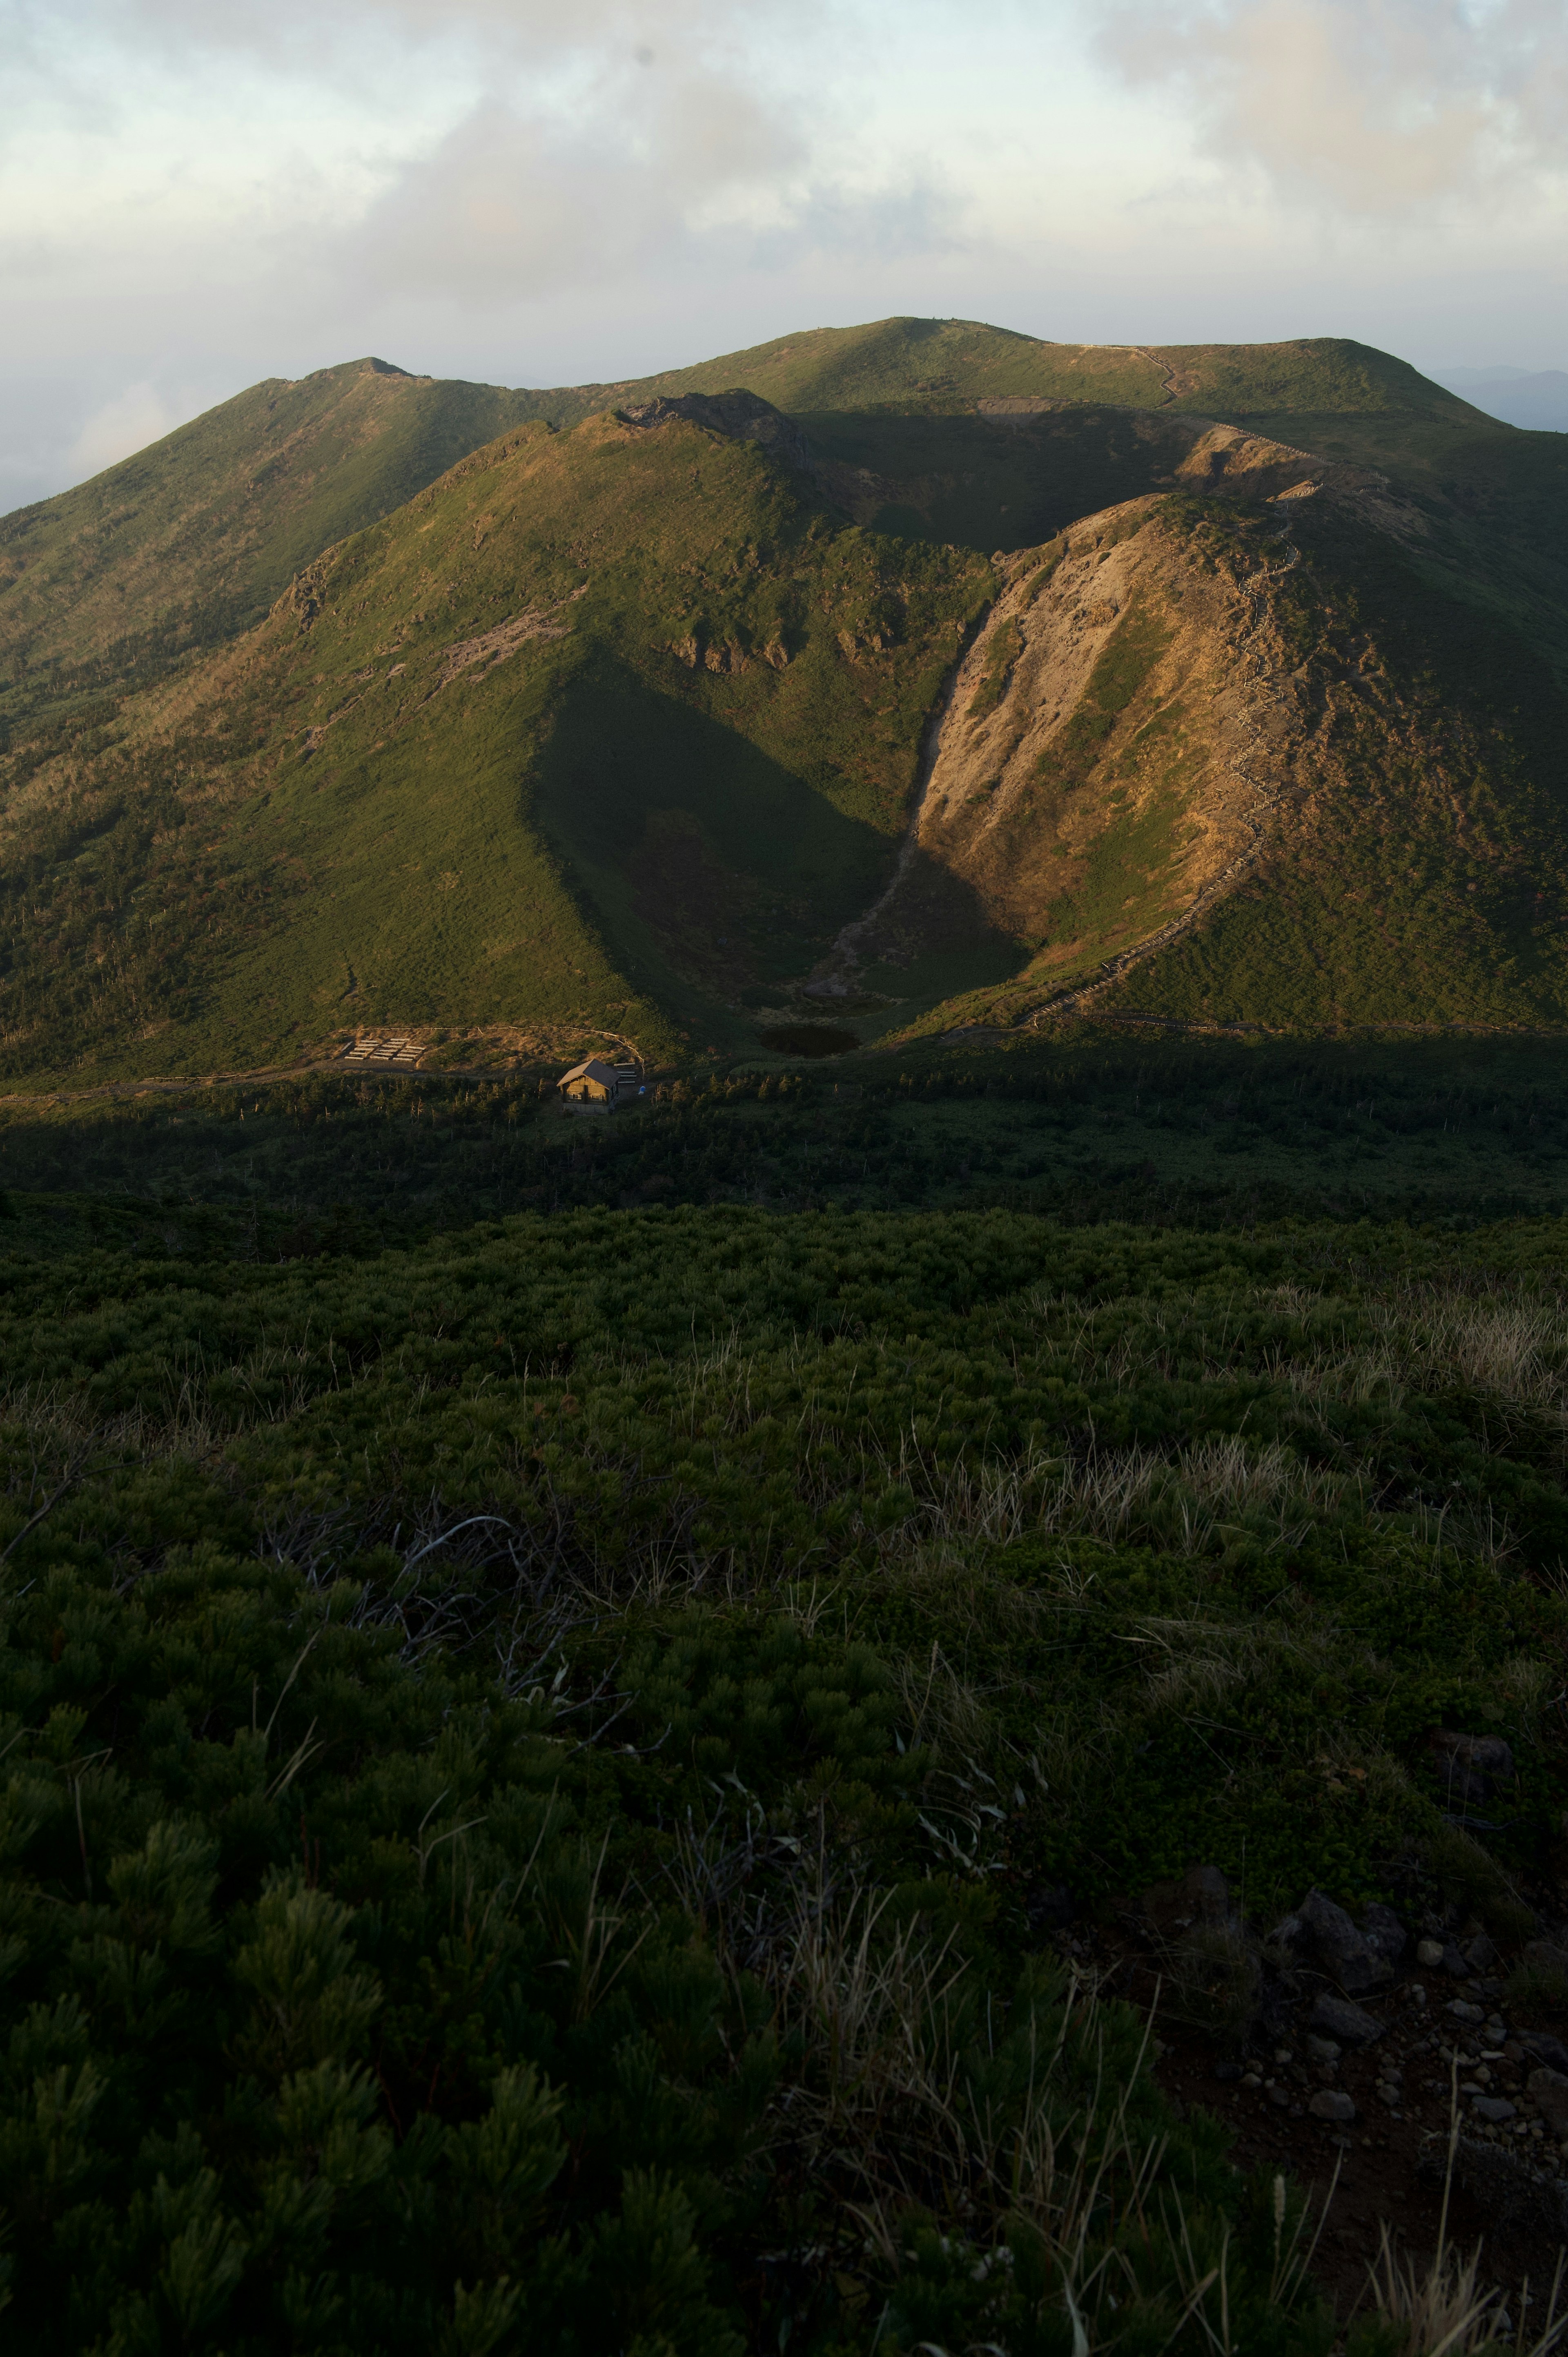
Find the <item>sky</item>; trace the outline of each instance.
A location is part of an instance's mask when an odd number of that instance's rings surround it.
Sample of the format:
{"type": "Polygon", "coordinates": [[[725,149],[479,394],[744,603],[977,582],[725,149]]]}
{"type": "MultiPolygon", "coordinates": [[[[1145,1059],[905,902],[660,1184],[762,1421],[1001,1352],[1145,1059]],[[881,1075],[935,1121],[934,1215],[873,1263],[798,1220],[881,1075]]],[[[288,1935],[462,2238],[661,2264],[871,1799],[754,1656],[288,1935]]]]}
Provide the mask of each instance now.
{"type": "Polygon", "coordinates": [[[1568,368],[1568,0],[0,0],[0,511],[79,481],[249,384],[373,352],[413,371],[526,386],[624,378],[725,352],[796,329],[905,314],[975,317],[1064,341],[1172,342],[1352,335],[1425,368],[1568,368]]]}

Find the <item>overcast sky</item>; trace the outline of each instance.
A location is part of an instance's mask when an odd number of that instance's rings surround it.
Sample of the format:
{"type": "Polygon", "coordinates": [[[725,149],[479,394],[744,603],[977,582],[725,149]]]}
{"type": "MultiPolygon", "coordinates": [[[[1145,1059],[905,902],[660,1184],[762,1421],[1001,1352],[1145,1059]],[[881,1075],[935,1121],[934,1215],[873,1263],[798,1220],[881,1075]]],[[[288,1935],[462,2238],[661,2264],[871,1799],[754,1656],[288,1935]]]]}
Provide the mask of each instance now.
{"type": "Polygon", "coordinates": [[[533,386],[644,373],[807,327],[908,313],[973,317],[1067,340],[1188,341],[1348,333],[1441,372],[1448,365],[1567,366],[1568,0],[0,0],[0,510],[77,481],[247,384],[374,351],[413,371],[533,386]]]}

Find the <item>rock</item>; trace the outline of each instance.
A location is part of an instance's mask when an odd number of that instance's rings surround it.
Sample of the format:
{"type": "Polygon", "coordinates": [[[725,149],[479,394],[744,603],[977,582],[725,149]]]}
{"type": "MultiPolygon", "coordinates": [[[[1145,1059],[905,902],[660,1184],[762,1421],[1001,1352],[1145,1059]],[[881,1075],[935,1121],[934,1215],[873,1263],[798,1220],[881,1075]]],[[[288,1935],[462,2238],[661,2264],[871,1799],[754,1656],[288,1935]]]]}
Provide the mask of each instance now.
{"type": "Polygon", "coordinates": [[[1184,1878],[1184,1886],[1195,1903],[1200,1919],[1210,1924],[1223,1924],[1229,1920],[1231,1910],[1228,1881],[1222,1871],[1213,1865],[1190,1868],[1184,1878]]]}
{"type": "Polygon", "coordinates": [[[1350,2096],[1340,2090],[1320,2089],[1308,2099],[1307,2109],[1317,2119],[1330,2123],[1348,2124],[1357,2117],[1356,2106],[1350,2096]]]}
{"type": "Polygon", "coordinates": [[[1485,1975],[1493,1970],[1498,1960],[1498,1952],[1488,1935],[1483,1932],[1463,1943],[1461,1952],[1473,1973],[1485,1975]]]}
{"type": "MultiPolygon", "coordinates": [[[[1493,2225],[1515,2228],[1528,2233],[1549,2252],[1568,2239],[1568,2190],[1553,2177],[1545,2176],[1516,2145],[1461,2136],[1454,2153],[1453,2182],[1486,2212],[1493,2225]]],[[[1434,2138],[1417,2163],[1418,2175],[1435,2189],[1441,2187],[1447,2166],[1446,2139],[1434,2138]]]]}
{"type": "Polygon", "coordinates": [[[1356,2004],[1322,1993],[1315,2001],[1309,2019],[1311,2029],[1345,2046],[1359,2048],[1370,2045],[1384,2033],[1385,2024],[1356,2004]]]}
{"type": "Polygon", "coordinates": [[[1336,2062],[1339,2060],[1342,2050],[1341,2045],[1332,2040],[1314,2034],[1308,2036],[1305,2042],[1308,2054],[1311,2060],[1316,2062],[1336,2062]]]}
{"type": "Polygon", "coordinates": [[[1471,1968],[1462,1950],[1453,1943],[1447,1943],[1443,1947],[1441,1960],[1443,1969],[1455,1978],[1466,1979],[1471,1976],[1471,1968]]]}
{"type": "Polygon", "coordinates": [[[1214,2063],[1212,2074],[1216,2080],[1228,2083],[1238,2081],[1242,2077],[1242,2065],[1234,2059],[1223,2059],[1214,2063]]]}
{"type": "Polygon", "coordinates": [[[1298,1910],[1304,1931],[1311,1942],[1320,1963],[1348,1997],[1359,1997],[1388,1986],[1394,1975],[1389,1958],[1372,1948],[1345,1911],[1315,1889],[1298,1910]]]}
{"type": "Polygon", "coordinates": [[[1439,1968],[1443,1964],[1444,1952],[1443,1943],[1426,1937],[1417,1943],[1416,1957],[1418,1964],[1424,1969],[1433,1970],[1439,1968]]]}
{"type": "Polygon", "coordinates": [[[1532,2031],[1521,2035],[1520,2042],[1523,2054],[1536,2063],[1568,2075],[1568,2046],[1549,2032],[1532,2031]]]}
{"type": "Polygon", "coordinates": [[[1528,1966],[1536,1970],[1568,1975],[1568,1950],[1553,1943],[1545,1941],[1528,1942],[1522,1952],[1522,1962],[1528,1966]]]}
{"type": "Polygon", "coordinates": [[[794,421],[771,406],[766,400],[747,391],[738,390],[711,395],[693,393],[671,397],[660,396],[628,406],[615,413],[622,423],[642,430],[654,429],[673,419],[683,418],[729,438],[752,440],[802,472],[811,470],[807,447],[794,421]]]}
{"type": "Polygon", "coordinates": [[[1561,2138],[1568,2136],[1568,2074],[1542,2066],[1532,2070],[1526,2083],[1526,2092],[1552,2134],[1561,2138]]]}
{"type": "Polygon", "coordinates": [[[1515,1768],[1510,1748],[1501,1738],[1477,1736],[1457,1731],[1439,1730],[1430,1741],[1447,1807],[1462,1813],[1469,1806],[1491,1801],[1497,1783],[1513,1781],[1515,1768]]]}
{"type": "Polygon", "coordinates": [[[1476,2096],[1472,2098],[1472,2109],[1479,2116],[1491,2125],[1504,2125],[1516,2118],[1516,2107],[1505,2098],[1498,2097],[1476,2096]]]}
{"type": "Polygon", "coordinates": [[[1409,1943],[1408,1934],[1394,1910],[1380,1902],[1372,1902],[1362,1910],[1359,1927],[1364,1940],[1369,1948],[1391,1963],[1396,1963],[1403,1954],[1409,1943]]]}
{"type": "Polygon", "coordinates": [[[1486,2018],[1484,2008],[1462,1999],[1449,2001],[1444,2009],[1450,2015],[1458,2020],[1468,2025],[1482,2025],[1486,2018]]]}

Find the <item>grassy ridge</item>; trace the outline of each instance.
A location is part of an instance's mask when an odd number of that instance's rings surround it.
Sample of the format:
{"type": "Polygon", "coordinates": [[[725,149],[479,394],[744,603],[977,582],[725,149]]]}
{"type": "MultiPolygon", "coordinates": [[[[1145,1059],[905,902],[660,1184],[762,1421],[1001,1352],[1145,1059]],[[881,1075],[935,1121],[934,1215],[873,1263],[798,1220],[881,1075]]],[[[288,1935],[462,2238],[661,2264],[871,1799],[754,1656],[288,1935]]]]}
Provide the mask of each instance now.
{"type": "Polygon", "coordinates": [[[534,396],[559,423],[571,419],[573,402],[597,408],[607,399],[719,390],[742,384],[790,412],[855,411],[887,404],[906,414],[991,396],[1175,408],[1225,417],[1285,410],[1476,418],[1480,413],[1391,356],[1346,339],[1301,339],[1272,345],[1143,347],[1054,343],[979,322],[901,317],[848,328],[815,328],[650,378],[534,396]]]}
{"type": "Polygon", "coordinates": [[[1563,435],[1523,432],[1482,420],[1307,414],[1258,419],[1259,427],[1335,458],[1380,470],[1422,516],[1426,531],[1410,554],[1447,595],[1478,613],[1484,625],[1523,638],[1562,679],[1568,622],[1568,454],[1563,435]]]}
{"type": "MultiPolygon", "coordinates": [[[[1517,647],[1555,651],[1567,602],[1554,476],[1529,438],[1487,425],[1386,357],[1343,342],[1144,351],[1048,346],[965,322],[894,321],[794,339],[620,390],[626,396],[746,375],[810,411],[824,473],[813,480],[715,441],[626,494],[615,477],[618,428],[519,426],[442,479],[436,509],[421,506],[438,462],[545,399],[420,382],[369,362],[246,395],[93,485],[11,521],[6,740],[0,1059],[13,1074],[230,1067],[283,1058],[349,1024],[503,1025],[520,1032],[619,1031],[657,1054],[740,1046],[751,1010],[783,1000],[881,888],[908,807],[922,721],[992,583],[983,554],[1168,478],[1181,453],[1170,420],[1205,404],[1395,468],[1405,549],[1304,516],[1312,558],[1276,604],[1322,685],[1307,829],[1285,824],[1260,893],[1132,981],[1128,1006],[1176,1021],[1550,1023],[1561,1020],[1557,694],[1517,647]],[[1069,404],[1010,423],[958,412],[992,396],[1069,404]],[[231,636],[293,573],[292,603],[244,647],[231,636]],[[454,651],[510,624],[520,634],[450,671],[454,651]],[[321,544],[392,505],[394,513],[320,556],[321,544]]],[[[1109,813],[1091,866],[1017,937],[1026,948],[1079,939],[1086,966],[1169,911],[1152,880],[1167,867],[1194,748],[1172,734],[1165,817],[1109,813]]],[[[1037,977],[997,1000],[1007,945],[961,881],[932,878],[947,927],[983,941],[967,964],[938,942],[907,945],[915,965],[874,978],[908,1010],[983,980],[931,1022],[1026,1009],[1037,977]]],[[[1272,536],[1214,510],[1215,544],[1272,536]]],[[[1043,826],[1061,799],[1048,779],[1026,816],[1043,826]]]]}
{"type": "Polygon", "coordinates": [[[182,655],[213,646],[258,619],[296,571],[332,542],[392,511],[462,456],[521,420],[526,405],[501,388],[412,378],[381,361],[361,361],[318,371],[296,382],[267,380],[70,491],[0,519],[0,726],[48,700],[144,683],[182,655]]]}

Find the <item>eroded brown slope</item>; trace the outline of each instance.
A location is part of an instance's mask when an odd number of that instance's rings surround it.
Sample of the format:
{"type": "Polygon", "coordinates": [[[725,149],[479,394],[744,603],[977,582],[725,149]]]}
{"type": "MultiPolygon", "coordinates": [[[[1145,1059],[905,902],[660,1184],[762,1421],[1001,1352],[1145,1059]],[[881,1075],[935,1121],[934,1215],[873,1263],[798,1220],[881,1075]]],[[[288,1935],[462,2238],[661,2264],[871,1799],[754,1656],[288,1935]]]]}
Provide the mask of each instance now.
{"type": "Polygon", "coordinates": [[[897,879],[879,907],[840,942],[841,980],[1006,940],[1018,947],[1018,989],[1034,1000],[1192,920],[1237,878],[1262,844],[1266,820],[1286,794],[1308,725],[1306,675],[1281,630],[1269,592],[1298,560],[1289,523],[1294,503],[1331,481],[1337,496],[1378,500],[1376,482],[1226,427],[1208,427],[1182,460],[1177,480],[1201,492],[1225,489],[1273,502],[1279,522],[1243,565],[1219,565],[1193,543],[1188,505],[1153,496],[1122,503],[1010,560],[1004,591],[958,672],[935,727],[923,793],[897,879]]]}
{"type": "Polygon", "coordinates": [[[919,806],[893,888],[841,941],[815,986],[829,993],[877,991],[921,1028],[1037,1021],[1089,1009],[1137,1019],[1312,1031],[1358,1025],[1561,1028],[1568,1022],[1568,700],[1535,653],[1449,590],[1424,512],[1394,498],[1382,478],[1217,427],[1189,453],[1182,489],[1126,501],[1004,563],[1005,586],[933,723],[919,806]]]}

